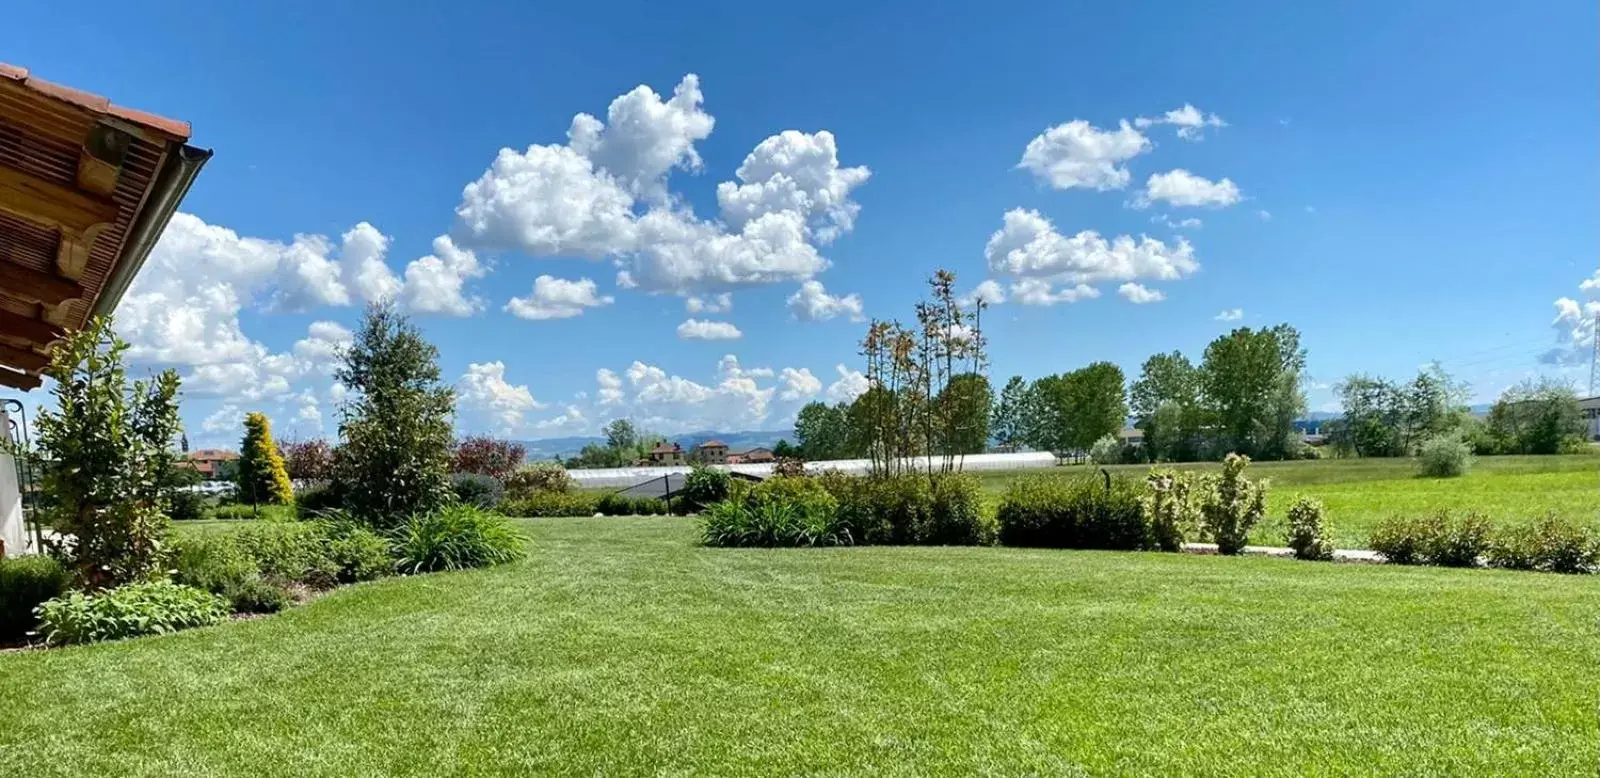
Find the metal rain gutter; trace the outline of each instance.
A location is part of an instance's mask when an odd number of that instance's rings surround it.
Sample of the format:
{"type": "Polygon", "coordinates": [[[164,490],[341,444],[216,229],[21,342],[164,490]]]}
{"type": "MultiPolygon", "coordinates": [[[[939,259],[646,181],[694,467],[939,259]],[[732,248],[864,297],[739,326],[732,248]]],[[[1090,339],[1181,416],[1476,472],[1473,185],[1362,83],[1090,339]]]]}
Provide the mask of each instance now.
{"type": "Polygon", "coordinates": [[[212,156],[212,151],[178,143],[177,148],[169,154],[157,176],[148,201],[131,230],[125,245],[122,259],[97,296],[90,312],[90,317],[110,314],[117,306],[143,265],[203,166],[212,156]]]}

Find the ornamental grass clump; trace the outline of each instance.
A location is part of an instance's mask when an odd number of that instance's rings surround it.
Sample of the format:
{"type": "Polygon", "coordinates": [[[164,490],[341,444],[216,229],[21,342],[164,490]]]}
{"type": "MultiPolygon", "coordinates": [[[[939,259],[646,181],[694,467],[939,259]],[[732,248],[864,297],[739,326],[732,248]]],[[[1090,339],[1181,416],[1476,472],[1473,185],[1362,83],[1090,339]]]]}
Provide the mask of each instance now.
{"type": "Polygon", "coordinates": [[[398,570],[409,574],[467,569],[515,562],[525,556],[528,538],[516,530],[503,516],[470,506],[454,505],[432,512],[415,516],[403,523],[396,532],[395,547],[398,570]]]}

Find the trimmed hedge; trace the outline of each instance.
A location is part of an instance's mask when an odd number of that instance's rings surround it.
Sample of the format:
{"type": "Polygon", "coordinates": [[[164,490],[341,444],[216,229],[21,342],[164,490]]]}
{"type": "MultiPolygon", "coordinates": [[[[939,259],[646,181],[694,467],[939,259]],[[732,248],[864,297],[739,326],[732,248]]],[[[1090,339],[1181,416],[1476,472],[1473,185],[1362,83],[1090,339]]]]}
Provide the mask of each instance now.
{"type": "Polygon", "coordinates": [[[41,555],[0,558],[0,644],[22,641],[39,624],[33,610],[42,603],[62,595],[71,583],[71,573],[52,557],[41,555]]]}
{"type": "Polygon", "coordinates": [[[1141,506],[1141,485],[1139,481],[1123,477],[1112,477],[1108,488],[1103,478],[1043,475],[1018,479],[1005,491],[996,514],[1000,542],[1005,545],[1031,547],[1122,550],[1156,549],[1159,544],[1141,506]]]}
{"type": "Polygon", "coordinates": [[[1497,528],[1490,541],[1486,556],[1491,566],[1507,569],[1530,570],[1559,573],[1585,573],[1594,571],[1600,564],[1600,535],[1593,528],[1559,517],[1553,513],[1539,519],[1497,528]]]}
{"type": "Polygon", "coordinates": [[[500,512],[508,516],[531,518],[554,517],[588,517],[597,513],[608,516],[667,515],[667,502],[655,497],[627,497],[615,494],[603,494],[591,492],[557,492],[541,491],[507,498],[499,506],[500,512]]]}
{"type": "Polygon", "coordinates": [[[1443,510],[1424,517],[1394,517],[1380,522],[1369,535],[1369,546],[1390,562],[1398,564],[1423,564],[1459,567],[1473,567],[1488,550],[1492,526],[1484,515],[1472,512],[1457,514],[1443,510]]]}
{"type": "Polygon", "coordinates": [[[894,476],[853,476],[831,471],[809,479],[821,485],[837,502],[840,522],[858,544],[939,545],[989,545],[996,540],[996,520],[982,511],[982,487],[977,478],[969,474],[951,473],[935,475],[931,481],[926,474],[907,473],[894,476]]]}

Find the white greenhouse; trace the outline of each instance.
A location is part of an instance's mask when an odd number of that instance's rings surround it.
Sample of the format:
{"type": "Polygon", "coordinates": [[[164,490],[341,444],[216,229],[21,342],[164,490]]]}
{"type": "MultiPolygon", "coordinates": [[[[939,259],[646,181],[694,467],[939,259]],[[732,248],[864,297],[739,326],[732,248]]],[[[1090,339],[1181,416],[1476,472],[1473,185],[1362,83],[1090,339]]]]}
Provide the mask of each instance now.
{"type": "MultiPolygon", "coordinates": [[[[666,476],[688,473],[692,469],[688,466],[639,466],[635,467],[590,469],[572,469],[568,471],[579,487],[593,489],[607,488],[623,489],[666,476]]],[[[972,472],[1050,468],[1058,464],[1055,455],[1048,452],[976,454],[955,458],[961,471],[972,472]]],[[[867,474],[871,467],[871,459],[850,459],[806,462],[805,466],[808,472],[815,473],[830,470],[859,475],[867,474]]],[[[725,465],[718,468],[760,478],[770,477],[775,465],[768,463],[725,465]]],[[[911,459],[910,464],[918,469],[926,467],[928,461],[925,456],[911,459]]],[[[935,466],[942,462],[943,457],[935,457],[935,466]]]]}

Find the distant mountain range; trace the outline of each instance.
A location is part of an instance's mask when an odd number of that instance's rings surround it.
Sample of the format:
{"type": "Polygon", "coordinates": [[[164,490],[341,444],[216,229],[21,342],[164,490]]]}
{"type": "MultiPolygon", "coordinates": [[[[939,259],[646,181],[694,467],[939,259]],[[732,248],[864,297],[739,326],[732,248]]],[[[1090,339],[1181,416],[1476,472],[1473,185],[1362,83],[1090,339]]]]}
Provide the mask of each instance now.
{"type": "MultiPolygon", "coordinates": [[[[668,436],[667,440],[688,449],[705,441],[715,439],[727,444],[731,453],[758,447],[772,448],[780,439],[792,438],[792,430],[758,430],[727,432],[706,430],[668,436]]],[[[529,461],[562,459],[576,455],[585,446],[591,444],[605,444],[605,438],[598,436],[573,436],[567,437],[515,441],[527,447],[529,461]]]]}

